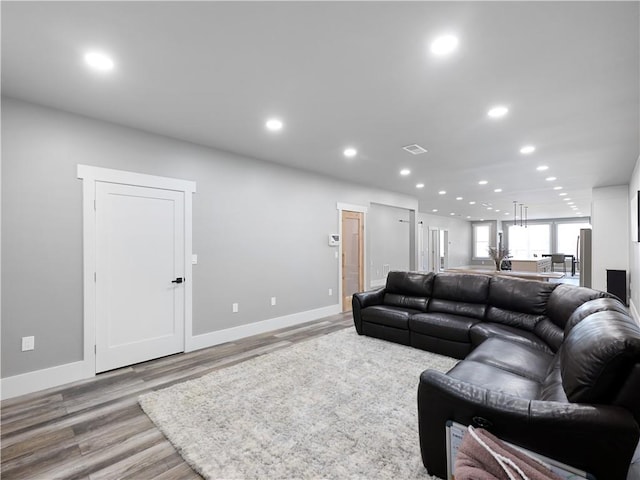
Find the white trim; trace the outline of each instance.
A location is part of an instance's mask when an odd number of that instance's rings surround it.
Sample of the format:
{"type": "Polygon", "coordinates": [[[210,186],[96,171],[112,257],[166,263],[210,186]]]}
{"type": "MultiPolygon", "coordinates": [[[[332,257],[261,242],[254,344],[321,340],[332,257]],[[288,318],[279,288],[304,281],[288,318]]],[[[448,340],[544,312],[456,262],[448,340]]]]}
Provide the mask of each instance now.
{"type": "Polygon", "coordinates": [[[54,387],[68,383],[92,377],[93,373],[86,375],[85,361],[80,361],[26,373],[4,378],[0,380],[0,388],[2,400],[54,387]]]}
{"type": "MultiPolygon", "coordinates": [[[[640,316],[638,311],[635,306],[633,301],[630,298],[629,305],[629,309],[632,316],[635,320],[636,322],[640,324],[640,316]]],[[[640,447],[640,442],[639,445],[640,447]]]]}
{"type": "Polygon", "coordinates": [[[344,203],[338,202],[337,205],[337,209],[340,211],[345,210],[357,212],[364,213],[366,214],[368,211],[368,207],[364,206],[344,203]]]}
{"type": "Polygon", "coordinates": [[[95,302],[95,296],[96,292],[94,278],[96,254],[95,247],[96,242],[95,233],[95,211],[94,206],[96,181],[163,189],[184,192],[184,217],[185,227],[184,260],[185,276],[187,280],[184,284],[185,299],[184,304],[185,339],[184,343],[185,351],[190,347],[192,340],[192,293],[193,289],[192,262],[192,194],[196,192],[196,183],[192,181],[176,179],[78,164],[77,169],[77,177],[83,180],[83,274],[84,318],[83,327],[84,333],[83,362],[83,379],[95,375],[95,325],[96,321],[95,302]]]}
{"type": "Polygon", "coordinates": [[[203,334],[192,337],[191,347],[186,351],[191,351],[209,347],[282,328],[288,327],[315,320],[340,313],[339,305],[335,304],[329,306],[316,309],[273,318],[248,324],[203,334]]]}

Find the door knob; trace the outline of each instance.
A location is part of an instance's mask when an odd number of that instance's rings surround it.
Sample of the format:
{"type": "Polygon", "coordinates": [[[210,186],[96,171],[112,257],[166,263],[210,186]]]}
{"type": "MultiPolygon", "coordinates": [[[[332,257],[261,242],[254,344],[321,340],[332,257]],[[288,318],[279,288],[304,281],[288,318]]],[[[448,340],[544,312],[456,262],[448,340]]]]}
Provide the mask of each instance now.
{"type": "Polygon", "coordinates": [[[178,284],[183,283],[184,279],[185,278],[179,277],[174,280],[170,282],[172,283],[174,283],[178,284]]]}

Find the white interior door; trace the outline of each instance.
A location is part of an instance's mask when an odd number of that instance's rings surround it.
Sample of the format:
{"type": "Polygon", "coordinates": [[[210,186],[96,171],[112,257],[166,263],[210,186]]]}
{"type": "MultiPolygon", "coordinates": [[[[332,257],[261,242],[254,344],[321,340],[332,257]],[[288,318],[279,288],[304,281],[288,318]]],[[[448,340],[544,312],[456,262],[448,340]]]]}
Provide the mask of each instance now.
{"type": "Polygon", "coordinates": [[[96,181],[96,372],[101,372],[179,352],[184,351],[185,294],[184,290],[185,254],[184,192],[96,181]]]}

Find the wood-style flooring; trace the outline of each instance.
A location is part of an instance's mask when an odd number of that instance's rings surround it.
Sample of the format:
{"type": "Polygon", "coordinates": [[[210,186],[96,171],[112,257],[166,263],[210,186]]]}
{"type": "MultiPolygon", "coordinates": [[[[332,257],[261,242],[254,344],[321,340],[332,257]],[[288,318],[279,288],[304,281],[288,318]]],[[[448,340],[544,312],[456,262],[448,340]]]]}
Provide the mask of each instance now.
{"type": "Polygon", "coordinates": [[[351,313],[345,313],[300,325],[185,354],[178,354],[101,374],[90,379],[6,400],[1,403],[0,441],[1,463],[0,476],[3,480],[16,479],[132,479],[141,480],[200,479],[142,411],[137,402],[139,395],[204,375],[208,373],[308,339],[353,326],[351,313]]]}

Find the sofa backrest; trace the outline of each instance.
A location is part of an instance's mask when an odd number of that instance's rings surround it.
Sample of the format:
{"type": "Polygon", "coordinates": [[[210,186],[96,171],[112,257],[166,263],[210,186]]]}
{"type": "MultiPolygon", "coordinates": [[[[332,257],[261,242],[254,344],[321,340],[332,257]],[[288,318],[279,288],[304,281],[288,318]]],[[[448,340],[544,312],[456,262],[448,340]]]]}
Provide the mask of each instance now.
{"type": "Polygon", "coordinates": [[[596,312],[607,311],[616,311],[624,314],[628,314],[628,309],[621,301],[614,297],[605,297],[588,301],[577,307],[573,312],[567,321],[564,328],[564,336],[568,335],[575,325],[581,322],[585,318],[596,312]]]}
{"type": "Polygon", "coordinates": [[[604,404],[614,404],[624,406],[632,412],[636,419],[640,419],[640,363],[640,327],[629,315],[616,311],[600,311],[590,315],[574,326],[566,337],[559,351],[562,385],[569,401],[581,403],[604,404]]]}
{"type": "Polygon", "coordinates": [[[426,311],[429,298],[432,293],[432,289],[434,274],[430,272],[426,273],[392,271],[388,273],[383,303],[386,305],[398,306],[422,311],[426,311]]]}
{"type": "Polygon", "coordinates": [[[486,275],[454,273],[441,273],[434,277],[432,297],[428,307],[428,312],[450,313],[484,320],[489,293],[490,277],[486,275]]]}
{"type": "Polygon", "coordinates": [[[567,322],[577,308],[588,301],[600,298],[614,298],[611,294],[589,288],[566,284],[560,284],[552,291],[547,304],[547,314],[550,320],[561,329],[564,330],[567,322]]]}
{"type": "Polygon", "coordinates": [[[552,292],[557,285],[540,281],[498,276],[493,276],[490,281],[488,304],[485,321],[500,323],[530,331],[534,331],[538,323],[544,320],[549,321],[547,317],[547,304],[552,292]]]}

